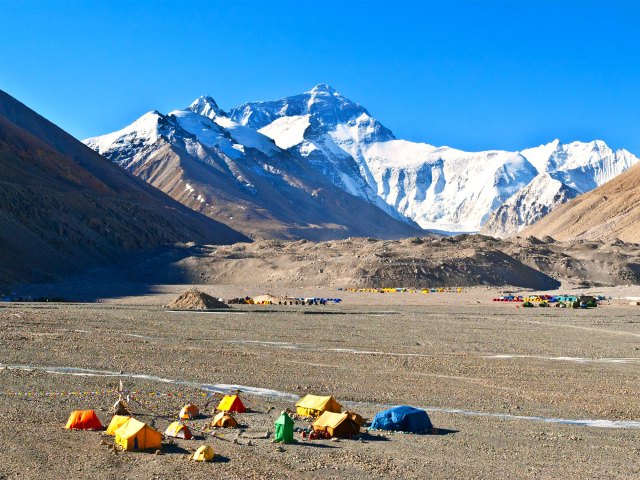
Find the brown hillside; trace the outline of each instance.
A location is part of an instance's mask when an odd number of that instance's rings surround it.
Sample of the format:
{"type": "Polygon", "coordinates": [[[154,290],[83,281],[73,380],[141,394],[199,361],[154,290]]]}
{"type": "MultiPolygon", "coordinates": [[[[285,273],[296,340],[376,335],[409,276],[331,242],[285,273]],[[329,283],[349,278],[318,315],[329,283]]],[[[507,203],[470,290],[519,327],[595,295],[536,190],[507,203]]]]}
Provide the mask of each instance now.
{"type": "Polygon", "coordinates": [[[627,242],[640,243],[640,163],[598,188],[574,199],[555,210],[531,227],[523,231],[521,235],[541,238],[547,235],[559,240],[583,239],[604,241],[619,239],[627,242]]]}
{"type": "Polygon", "coordinates": [[[69,273],[100,265],[113,263],[129,252],[180,242],[231,243],[248,239],[237,232],[188,209],[154,188],[125,172],[4,92],[0,91],[0,252],[0,285],[53,279],[69,273]]]}

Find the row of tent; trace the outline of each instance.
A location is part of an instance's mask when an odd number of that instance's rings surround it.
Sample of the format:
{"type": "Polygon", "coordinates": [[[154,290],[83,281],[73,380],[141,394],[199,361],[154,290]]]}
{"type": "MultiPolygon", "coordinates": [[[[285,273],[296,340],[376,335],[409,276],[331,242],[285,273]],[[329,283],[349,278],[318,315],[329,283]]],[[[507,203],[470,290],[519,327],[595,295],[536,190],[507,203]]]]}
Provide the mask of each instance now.
{"type": "Polygon", "coordinates": [[[328,303],[339,303],[343,300],[339,298],[308,297],[302,298],[283,296],[277,296],[269,294],[252,297],[234,298],[227,301],[228,304],[275,305],[325,305],[328,303]]]}
{"type": "Polygon", "coordinates": [[[443,287],[435,288],[426,288],[422,289],[418,288],[394,287],[391,288],[387,287],[381,288],[347,288],[346,291],[354,292],[375,293],[420,293],[424,294],[435,293],[462,293],[462,288],[458,287],[454,289],[448,289],[443,287]]]}
{"type": "MultiPolygon", "coordinates": [[[[115,443],[127,451],[135,450],[156,449],[161,448],[162,434],[145,423],[129,416],[115,415],[109,425],[106,434],[115,436],[115,443]]],[[[97,416],[94,410],[76,410],[71,413],[65,428],[71,430],[101,430],[104,428],[97,416]]]]}
{"type": "MultiPolygon", "coordinates": [[[[161,449],[162,434],[147,424],[136,419],[129,415],[116,415],[112,417],[105,434],[115,436],[115,444],[127,451],[154,449],[161,449]]],[[[246,412],[246,408],[238,395],[225,395],[221,400],[216,409],[220,411],[211,421],[210,426],[215,427],[231,428],[238,425],[236,419],[229,412],[241,413],[246,412]]],[[[196,419],[200,414],[198,407],[191,403],[184,406],[180,411],[178,415],[181,421],[174,421],[165,430],[164,435],[168,437],[180,438],[188,440],[194,437],[191,432],[182,421],[196,419]]],[[[94,410],[78,410],[72,412],[64,428],[71,430],[100,430],[104,428],[94,410]]],[[[209,456],[209,449],[205,449],[195,455],[204,458],[209,456]]],[[[120,401],[115,405],[121,405],[120,401]]]]}
{"type": "Polygon", "coordinates": [[[546,302],[550,303],[563,302],[590,301],[589,300],[603,301],[607,298],[600,295],[596,296],[574,295],[569,295],[565,294],[561,295],[556,295],[540,294],[538,295],[531,295],[526,297],[519,295],[505,295],[492,299],[496,302],[519,302],[528,301],[534,303],[546,302]]]}
{"type": "MultiPolygon", "coordinates": [[[[333,396],[325,396],[305,395],[296,405],[296,413],[301,416],[308,417],[316,417],[311,426],[315,432],[327,432],[330,436],[339,437],[357,435],[365,422],[363,418],[355,412],[349,411],[342,412],[342,407],[333,396]]],[[[421,433],[432,430],[433,426],[427,413],[423,410],[408,406],[399,406],[377,413],[369,428],[377,430],[385,430],[421,433]]]]}

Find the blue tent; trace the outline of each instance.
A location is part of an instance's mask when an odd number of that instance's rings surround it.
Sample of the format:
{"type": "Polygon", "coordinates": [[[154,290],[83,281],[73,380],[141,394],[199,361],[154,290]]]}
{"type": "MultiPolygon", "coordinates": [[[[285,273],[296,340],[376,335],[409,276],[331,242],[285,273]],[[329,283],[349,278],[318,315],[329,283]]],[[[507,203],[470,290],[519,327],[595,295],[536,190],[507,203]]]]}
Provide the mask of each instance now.
{"type": "Polygon", "coordinates": [[[425,411],[409,406],[399,406],[377,413],[372,423],[370,428],[378,430],[386,430],[410,432],[415,433],[419,433],[433,429],[432,424],[428,415],[425,411]]]}

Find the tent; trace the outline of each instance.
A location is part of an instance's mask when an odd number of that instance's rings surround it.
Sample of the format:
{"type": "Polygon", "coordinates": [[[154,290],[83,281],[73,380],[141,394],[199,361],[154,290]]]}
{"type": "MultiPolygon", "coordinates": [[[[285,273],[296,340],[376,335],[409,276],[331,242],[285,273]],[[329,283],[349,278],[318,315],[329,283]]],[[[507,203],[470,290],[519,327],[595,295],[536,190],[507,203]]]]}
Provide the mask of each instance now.
{"type": "Polygon", "coordinates": [[[225,395],[220,402],[216,410],[222,411],[242,413],[247,411],[238,395],[225,395]]]}
{"type": "Polygon", "coordinates": [[[114,415],[106,431],[106,435],[115,435],[116,431],[130,419],[131,417],[127,415],[114,415]]]}
{"type": "Polygon", "coordinates": [[[72,412],[65,427],[66,429],[75,430],[101,430],[103,427],[94,410],[77,410],[72,412]]]}
{"type": "Polygon", "coordinates": [[[197,418],[199,414],[199,410],[197,406],[193,404],[189,403],[182,408],[179,414],[180,418],[185,420],[197,418]]]}
{"type": "Polygon", "coordinates": [[[354,421],[350,415],[346,413],[336,413],[325,411],[312,423],[312,427],[316,432],[320,431],[329,433],[333,437],[347,437],[358,434],[360,430],[360,425],[354,421]]]}
{"type": "Polygon", "coordinates": [[[212,461],[215,455],[212,445],[202,445],[197,449],[192,458],[196,461],[212,461]]]}
{"type": "Polygon", "coordinates": [[[293,436],[294,422],[284,410],[276,421],[274,425],[275,431],[274,440],[275,442],[292,443],[294,442],[293,436]]]}
{"type": "Polygon", "coordinates": [[[161,448],[161,443],[162,437],[160,433],[148,425],[133,418],[131,418],[116,431],[115,438],[115,444],[119,445],[125,450],[129,451],[134,450],[157,449],[161,448]]]}
{"type": "Polygon", "coordinates": [[[365,423],[365,421],[363,417],[356,413],[351,411],[346,411],[342,413],[348,414],[352,421],[354,421],[358,426],[362,427],[365,423]]]}
{"type": "Polygon", "coordinates": [[[305,395],[296,405],[298,414],[304,416],[318,416],[326,411],[338,413],[341,411],[341,405],[331,396],[325,396],[305,395]]]}
{"type": "Polygon", "coordinates": [[[187,426],[178,421],[175,421],[170,424],[165,431],[165,436],[180,438],[187,440],[191,439],[193,436],[191,432],[187,426]]]}
{"type": "Polygon", "coordinates": [[[212,420],[210,424],[211,428],[212,427],[233,428],[237,426],[238,424],[237,420],[232,416],[224,412],[219,412],[212,420]]]}
{"type": "Polygon", "coordinates": [[[427,413],[423,410],[408,406],[399,406],[379,413],[375,416],[370,429],[399,431],[416,433],[420,433],[434,429],[427,413]]]}

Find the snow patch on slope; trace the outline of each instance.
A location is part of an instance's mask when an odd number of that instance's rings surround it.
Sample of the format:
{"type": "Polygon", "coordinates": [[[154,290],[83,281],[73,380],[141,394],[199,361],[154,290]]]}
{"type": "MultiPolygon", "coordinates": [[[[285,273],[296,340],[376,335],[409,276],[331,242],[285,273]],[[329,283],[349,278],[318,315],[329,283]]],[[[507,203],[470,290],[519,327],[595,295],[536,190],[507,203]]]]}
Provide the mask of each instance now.
{"type": "Polygon", "coordinates": [[[268,125],[257,131],[271,138],[275,141],[276,145],[283,149],[287,149],[299,144],[304,141],[304,133],[310,124],[309,119],[309,115],[296,115],[292,116],[279,118],[268,125]]]}

